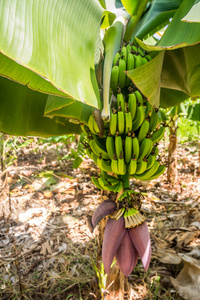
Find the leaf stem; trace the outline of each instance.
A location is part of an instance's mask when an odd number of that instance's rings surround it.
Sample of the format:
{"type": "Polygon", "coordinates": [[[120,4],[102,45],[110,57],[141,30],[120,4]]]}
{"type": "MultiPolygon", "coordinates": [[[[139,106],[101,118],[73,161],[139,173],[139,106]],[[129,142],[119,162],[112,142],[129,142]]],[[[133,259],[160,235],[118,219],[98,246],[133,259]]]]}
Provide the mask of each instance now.
{"type": "Polygon", "coordinates": [[[137,12],[135,15],[131,16],[127,25],[125,33],[124,38],[125,41],[129,42],[129,40],[130,40],[135,28],[139,21],[143,13],[147,3],[150,0],[141,0],[138,7],[137,12]]]}

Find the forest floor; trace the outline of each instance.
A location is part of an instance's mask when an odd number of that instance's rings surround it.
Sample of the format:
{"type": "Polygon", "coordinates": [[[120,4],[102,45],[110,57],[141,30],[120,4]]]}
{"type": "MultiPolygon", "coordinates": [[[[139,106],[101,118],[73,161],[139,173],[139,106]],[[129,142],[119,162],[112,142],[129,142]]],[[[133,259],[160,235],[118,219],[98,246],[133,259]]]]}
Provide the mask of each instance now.
{"type": "MultiPolygon", "coordinates": [[[[99,263],[97,259],[97,250],[99,246],[98,227],[92,235],[87,227],[87,217],[92,215],[99,203],[108,197],[91,183],[91,176],[99,172],[97,168],[91,160],[86,157],[79,169],[73,169],[71,160],[58,161],[56,146],[52,145],[45,147],[41,144],[36,154],[35,150],[36,145],[34,140],[27,148],[20,149],[17,154],[17,161],[7,168],[0,190],[0,299],[42,299],[55,300],[96,299],[98,283],[95,268],[99,263]]],[[[150,230],[152,246],[152,257],[149,270],[145,273],[140,260],[128,279],[130,290],[125,299],[170,300],[190,299],[198,300],[200,296],[199,284],[200,270],[200,176],[197,172],[198,164],[198,155],[197,146],[188,143],[178,147],[178,183],[172,187],[166,180],[166,173],[158,179],[145,183],[133,181],[131,185],[132,189],[146,193],[141,207],[150,230]]],[[[66,155],[68,149],[59,147],[59,156],[66,155]]],[[[99,270],[102,279],[106,278],[103,270],[99,270]]],[[[166,156],[163,144],[159,150],[166,156]]]]}

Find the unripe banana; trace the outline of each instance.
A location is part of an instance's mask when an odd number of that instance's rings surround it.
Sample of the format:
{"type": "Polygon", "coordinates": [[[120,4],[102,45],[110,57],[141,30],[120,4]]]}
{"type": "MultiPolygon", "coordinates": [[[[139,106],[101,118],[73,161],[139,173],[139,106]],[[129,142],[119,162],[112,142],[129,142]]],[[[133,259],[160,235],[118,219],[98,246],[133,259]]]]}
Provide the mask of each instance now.
{"type": "Polygon", "coordinates": [[[119,174],[118,167],[118,160],[116,155],[115,154],[114,159],[112,159],[111,163],[111,167],[114,174],[119,174]]]}
{"type": "Polygon", "coordinates": [[[129,135],[127,135],[125,139],[125,162],[128,163],[129,163],[132,157],[132,147],[133,149],[132,144],[132,139],[131,134],[129,135]]]}
{"type": "Polygon", "coordinates": [[[151,132],[155,130],[159,123],[159,119],[158,115],[154,109],[152,109],[152,110],[149,123],[149,131],[151,132]]]}
{"type": "Polygon", "coordinates": [[[110,159],[109,161],[104,160],[102,157],[98,157],[97,161],[97,165],[98,165],[100,169],[108,173],[112,172],[111,163],[110,159]]]}
{"type": "Polygon", "coordinates": [[[118,160],[118,170],[120,175],[124,175],[126,172],[126,165],[123,157],[123,153],[122,151],[118,160]]]}
{"type": "Polygon", "coordinates": [[[92,133],[96,134],[96,132],[94,128],[94,124],[95,120],[93,115],[90,115],[87,125],[92,133]]]}
{"type": "Polygon", "coordinates": [[[141,161],[137,164],[137,168],[135,174],[140,174],[144,173],[147,167],[147,161],[143,160],[141,161]]]}
{"type": "Polygon", "coordinates": [[[119,61],[119,87],[122,88],[125,86],[126,76],[124,72],[125,70],[126,72],[126,62],[125,60],[121,58],[119,61]]]}
{"type": "Polygon", "coordinates": [[[156,155],[149,155],[148,158],[147,166],[147,170],[151,168],[152,167],[156,160],[156,155]]]}
{"type": "Polygon", "coordinates": [[[129,161],[128,171],[130,175],[134,175],[136,171],[137,167],[137,160],[133,158],[132,158],[130,162],[129,161]]]}
{"type": "Polygon", "coordinates": [[[137,103],[142,106],[143,106],[143,97],[141,93],[137,90],[137,91],[134,92],[134,93],[136,97],[137,103]]]}
{"type": "Polygon", "coordinates": [[[145,114],[143,106],[139,106],[138,108],[137,106],[136,114],[132,124],[132,130],[135,131],[138,129],[144,120],[145,116],[145,114]]]}
{"type": "Polygon", "coordinates": [[[156,179],[158,177],[163,174],[166,168],[164,165],[160,165],[158,169],[149,179],[150,180],[156,179]]]}
{"type": "Polygon", "coordinates": [[[115,54],[117,55],[114,56],[113,62],[113,66],[115,66],[118,62],[120,58],[120,53],[119,52],[115,54]]]}
{"type": "Polygon", "coordinates": [[[95,163],[97,165],[98,154],[97,156],[92,150],[91,154],[91,158],[95,163]]]}
{"type": "Polygon", "coordinates": [[[143,60],[141,56],[139,55],[134,55],[135,63],[135,68],[137,68],[143,65],[143,60]]]}
{"type": "Polygon", "coordinates": [[[91,148],[88,147],[85,149],[86,153],[91,160],[91,152],[92,154],[91,148]]]}
{"type": "Polygon", "coordinates": [[[141,143],[146,136],[149,130],[149,122],[146,120],[145,119],[141,126],[139,131],[138,138],[139,143],[141,143]]]}
{"type": "Polygon", "coordinates": [[[101,154],[104,159],[109,159],[109,156],[106,150],[103,146],[97,139],[95,135],[89,140],[89,142],[90,146],[93,152],[99,157],[101,154]]]}
{"type": "Polygon", "coordinates": [[[132,131],[132,119],[131,112],[126,112],[125,115],[125,134],[126,134],[131,131],[132,131]]]}
{"type": "Polygon", "coordinates": [[[109,184],[101,175],[98,179],[98,181],[100,185],[100,187],[101,185],[103,189],[109,191],[110,191],[109,184]]]}
{"type": "Polygon", "coordinates": [[[150,114],[151,116],[153,109],[153,108],[151,104],[150,105],[149,101],[146,101],[146,102],[145,117],[149,117],[150,114]]]}
{"type": "Polygon", "coordinates": [[[110,122],[110,127],[109,125],[110,129],[109,127],[110,131],[110,134],[114,136],[116,134],[118,122],[118,116],[116,111],[115,111],[111,113],[110,122]]]}
{"type": "Polygon", "coordinates": [[[125,126],[124,122],[125,124],[124,113],[123,111],[119,111],[118,109],[118,130],[119,134],[123,134],[124,132],[124,126],[125,128],[124,124],[125,126]]]}
{"type": "Polygon", "coordinates": [[[118,109],[122,110],[124,114],[125,112],[125,102],[124,97],[122,93],[118,93],[117,96],[117,105],[118,109]]]}
{"type": "Polygon", "coordinates": [[[144,64],[148,63],[149,61],[145,58],[147,57],[142,57],[143,63],[144,64]]]}
{"type": "Polygon", "coordinates": [[[145,54],[141,48],[138,48],[138,51],[139,55],[143,57],[145,54]]]}
{"type": "Polygon", "coordinates": [[[98,187],[99,189],[103,189],[101,185],[99,183],[98,178],[97,178],[93,176],[92,175],[91,179],[94,185],[98,187]]]}
{"type": "Polygon", "coordinates": [[[126,47],[127,49],[127,55],[131,50],[131,45],[129,44],[128,43],[126,47]]]}
{"type": "Polygon", "coordinates": [[[153,60],[152,59],[150,55],[146,55],[145,58],[149,61],[153,60]]]}
{"type": "Polygon", "coordinates": [[[116,92],[117,90],[119,75],[119,66],[116,65],[112,67],[111,74],[110,86],[113,91],[116,92]]]}
{"type": "Polygon", "coordinates": [[[154,165],[148,170],[147,170],[144,172],[140,174],[136,174],[135,173],[134,178],[139,179],[144,181],[149,180],[150,177],[153,176],[158,169],[159,167],[159,162],[157,161],[155,161],[154,165]]]}
{"type": "Polygon", "coordinates": [[[134,53],[138,53],[138,48],[137,47],[133,45],[132,48],[132,50],[134,53]]]}
{"type": "Polygon", "coordinates": [[[133,154],[134,158],[138,159],[140,150],[139,142],[137,137],[132,137],[132,142],[133,150],[133,154]]]}
{"type": "MultiPolygon", "coordinates": [[[[135,65],[135,61],[134,56],[130,51],[127,55],[127,70],[131,70],[134,69],[135,65]]],[[[129,77],[127,76],[126,75],[126,80],[125,82],[126,86],[129,85],[130,81],[131,81],[129,77]]]]}
{"type": "Polygon", "coordinates": [[[134,93],[130,94],[129,93],[128,104],[128,108],[131,114],[132,118],[132,120],[134,119],[136,112],[137,102],[136,97],[134,93]]]}
{"type": "Polygon", "coordinates": [[[165,131],[165,127],[161,127],[156,131],[154,132],[151,138],[152,142],[155,143],[156,143],[162,139],[164,135],[165,131]]]}
{"type": "Polygon", "coordinates": [[[122,151],[123,153],[123,145],[122,138],[119,134],[118,136],[115,136],[115,147],[117,158],[119,158],[121,153],[122,151]]]}
{"type": "Polygon", "coordinates": [[[108,135],[108,136],[106,140],[106,146],[107,152],[109,156],[110,159],[112,160],[114,158],[115,150],[115,140],[114,136],[108,135]]]}
{"type": "Polygon", "coordinates": [[[121,59],[122,57],[125,61],[126,63],[127,57],[127,47],[126,46],[122,46],[121,53],[121,59]]]}
{"type": "Polygon", "coordinates": [[[138,162],[141,162],[145,157],[149,157],[148,156],[151,152],[153,144],[151,140],[152,139],[146,138],[142,141],[142,142],[140,146],[140,150],[139,155],[138,162]]]}

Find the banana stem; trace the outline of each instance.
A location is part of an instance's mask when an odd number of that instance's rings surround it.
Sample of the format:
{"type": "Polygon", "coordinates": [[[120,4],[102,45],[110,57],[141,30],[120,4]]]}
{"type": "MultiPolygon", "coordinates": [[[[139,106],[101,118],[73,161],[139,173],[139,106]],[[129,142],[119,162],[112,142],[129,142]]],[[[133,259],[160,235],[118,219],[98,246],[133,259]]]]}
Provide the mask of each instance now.
{"type": "Polygon", "coordinates": [[[130,175],[127,171],[125,175],[122,175],[123,189],[129,189],[130,187],[129,183],[130,175]]]}
{"type": "Polygon", "coordinates": [[[125,33],[124,38],[125,41],[129,42],[129,40],[130,40],[135,28],[139,21],[142,15],[147,3],[150,0],[141,0],[138,7],[136,15],[131,16],[127,25],[125,33]]]}

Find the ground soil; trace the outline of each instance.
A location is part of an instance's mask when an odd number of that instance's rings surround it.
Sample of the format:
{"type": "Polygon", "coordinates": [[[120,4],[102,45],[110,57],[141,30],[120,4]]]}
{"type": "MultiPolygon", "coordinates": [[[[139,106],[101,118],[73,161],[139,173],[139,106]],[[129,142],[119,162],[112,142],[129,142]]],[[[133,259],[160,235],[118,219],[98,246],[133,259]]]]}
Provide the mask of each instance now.
{"type": "MultiPolygon", "coordinates": [[[[98,227],[92,235],[87,224],[87,217],[90,217],[100,202],[108,197],[105,193],[96,188],[91,182],[91,176],[98,173],[98,169],[92,161],[86,157],[81,166],[76,170],[72,168],[72,161],[58,160],[58,144],[45,147],[41,144],[39,150],[35,151],[37,139],[26,148],[19,149],[15,163],[8,167],[4,173],[0,193],[0,299],[62,299],[97,299],[98,280],[95,267],[100,265],[97,255],[100,244],[98,233],[98,227]]],[[[130,287],[130,293],[125,295],[125,299],[174,299],[178,300],[182,299],[180,290],[171,283],[183,268],[184,262],[181,257],[182,254],[200,259],[200,177],[197,172],[198,168],[198,150],[196,145],[186,144],[178,147],[178,183],[174,186],[166,181],[166,173],[158,179],[150,182],[131,182],[131,188],[144,193],[142,208],[150,231],[152,244],[152,257],[149,271],[145,273],[140,260],[128,280],[130,287]]],[[[63,146],[59,146],[59,158],[66,154],[68,150],[63,146]]],[[[160,148],[163,158],[167,162],[167,154],[162,144],[160,148]]],[[[100,270],[101,278],[105,280],[105,274],[100,270]]],[[[102,288],[101,292],[106,293],[102,288]]]]}

